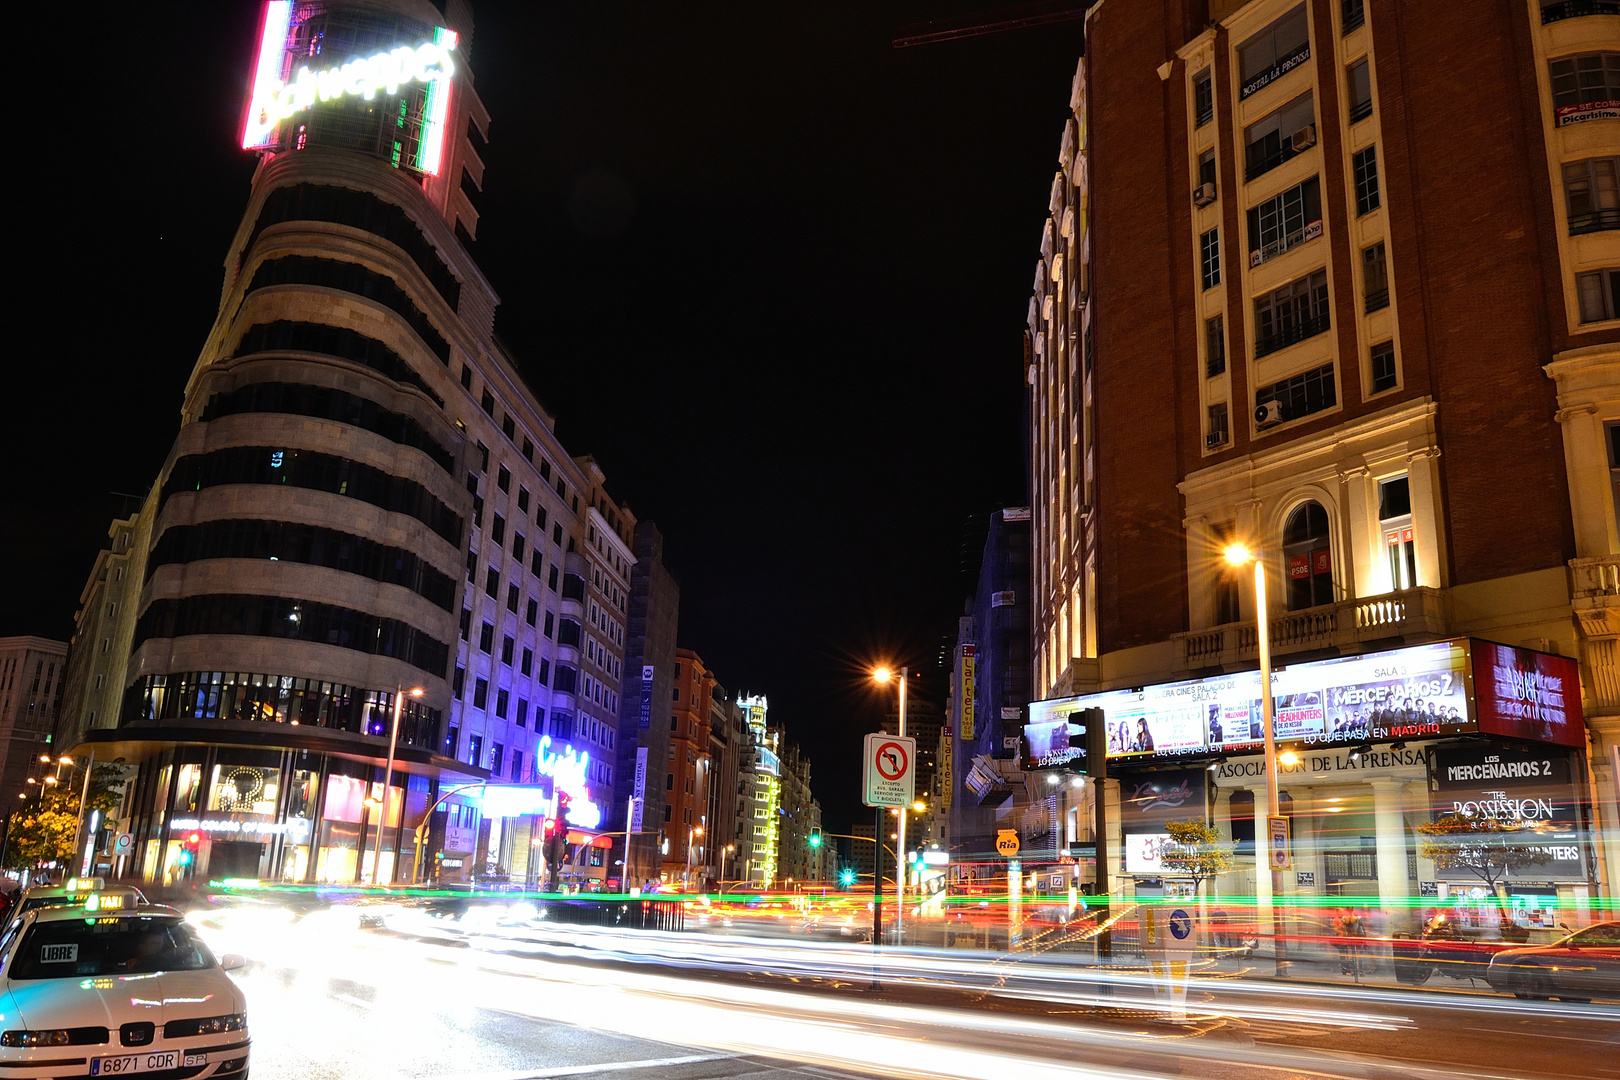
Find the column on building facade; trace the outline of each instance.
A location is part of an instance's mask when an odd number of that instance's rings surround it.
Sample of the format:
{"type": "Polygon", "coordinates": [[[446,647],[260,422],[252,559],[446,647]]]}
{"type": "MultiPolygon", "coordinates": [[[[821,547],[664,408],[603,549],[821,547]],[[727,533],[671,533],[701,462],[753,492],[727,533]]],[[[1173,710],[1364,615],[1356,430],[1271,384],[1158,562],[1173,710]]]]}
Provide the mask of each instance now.
{"type": "Polygon", "coordinates": [[[1406,835],[1402,794],[1407,782],[1394,779],[1376,779],[1372,781],[1376,850],[1376,865],[1379,888],[1380,908],[1383,913],[1385,932],[1393,930],[1405,922],[1406,899],[1409,894],[1406,835]]]}
{"type": "Polygon", "coordinates": [[[1381,593],[1393,587],[1375,560],[1377,556],[1374,546],[1364,541],[1369,537],[1380,536],[1377,519],[1378,513],[1376,486],[1368,466],[1358,466],[1342,472],[1344,504],[1347,510],[1342,540],[1348,553],[1346,561],[1351,577],[1345,595],[1355,597],[1381,593]]]}

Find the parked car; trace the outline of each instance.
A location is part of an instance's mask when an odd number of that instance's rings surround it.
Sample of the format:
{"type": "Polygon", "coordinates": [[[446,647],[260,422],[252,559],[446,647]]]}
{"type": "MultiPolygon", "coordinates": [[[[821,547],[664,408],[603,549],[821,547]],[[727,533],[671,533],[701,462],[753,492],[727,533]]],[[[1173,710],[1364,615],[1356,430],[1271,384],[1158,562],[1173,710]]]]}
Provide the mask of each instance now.
{"type": "Polygon", "coordinates": [[[1543,1000],[1555,997],[1565,1001],[1587,1001],[1594,997],[1620,997],[1620,921],[1608,921],[1573,933],[1549,945],[1505,950],[1496,954],[1490,963],[1486,979],[1493,988],[1514,993],[1516,997],[1543,1000]]]}

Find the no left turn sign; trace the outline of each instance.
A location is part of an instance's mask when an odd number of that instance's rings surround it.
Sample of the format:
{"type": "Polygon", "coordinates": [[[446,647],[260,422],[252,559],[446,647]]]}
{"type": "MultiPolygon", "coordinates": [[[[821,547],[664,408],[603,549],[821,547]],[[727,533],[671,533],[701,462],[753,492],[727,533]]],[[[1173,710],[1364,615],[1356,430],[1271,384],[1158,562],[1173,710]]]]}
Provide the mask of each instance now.
{"type": "Polygon", "coordinates": [[[914,781],[915,739],[873,733],[866,736],[863,761],[865,805],[877,807],[904,807],[910,805],[914,797],[914,781]]]}

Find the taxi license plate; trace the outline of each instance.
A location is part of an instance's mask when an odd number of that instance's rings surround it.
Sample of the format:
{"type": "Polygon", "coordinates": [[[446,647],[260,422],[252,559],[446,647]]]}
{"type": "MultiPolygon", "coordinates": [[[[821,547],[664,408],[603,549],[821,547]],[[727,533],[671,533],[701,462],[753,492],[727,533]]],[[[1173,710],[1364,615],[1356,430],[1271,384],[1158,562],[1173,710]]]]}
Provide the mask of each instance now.
{"type": "Polygon", "coordinates": [[[91,1059],[90,1066],[90,1076],[117,1076],[207,1064],[207,1054],[182,1054],[178,1051],[159,1051],[141,1054],[110,1056],[91,1059]]]}

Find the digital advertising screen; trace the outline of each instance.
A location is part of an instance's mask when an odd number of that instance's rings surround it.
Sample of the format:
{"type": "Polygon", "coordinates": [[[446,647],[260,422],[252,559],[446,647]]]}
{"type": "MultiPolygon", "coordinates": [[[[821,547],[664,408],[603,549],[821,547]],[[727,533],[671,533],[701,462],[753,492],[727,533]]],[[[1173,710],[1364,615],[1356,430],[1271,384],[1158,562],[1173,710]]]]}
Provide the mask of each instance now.
{"type": "Polygon", "coordinates": [[[1498,735],[1574,747],[1585,747],[1586,737],[1577,663],[1572,659],[1484,641],[1472,642],[1476,715],[1479,731],[1498,735]]]}

